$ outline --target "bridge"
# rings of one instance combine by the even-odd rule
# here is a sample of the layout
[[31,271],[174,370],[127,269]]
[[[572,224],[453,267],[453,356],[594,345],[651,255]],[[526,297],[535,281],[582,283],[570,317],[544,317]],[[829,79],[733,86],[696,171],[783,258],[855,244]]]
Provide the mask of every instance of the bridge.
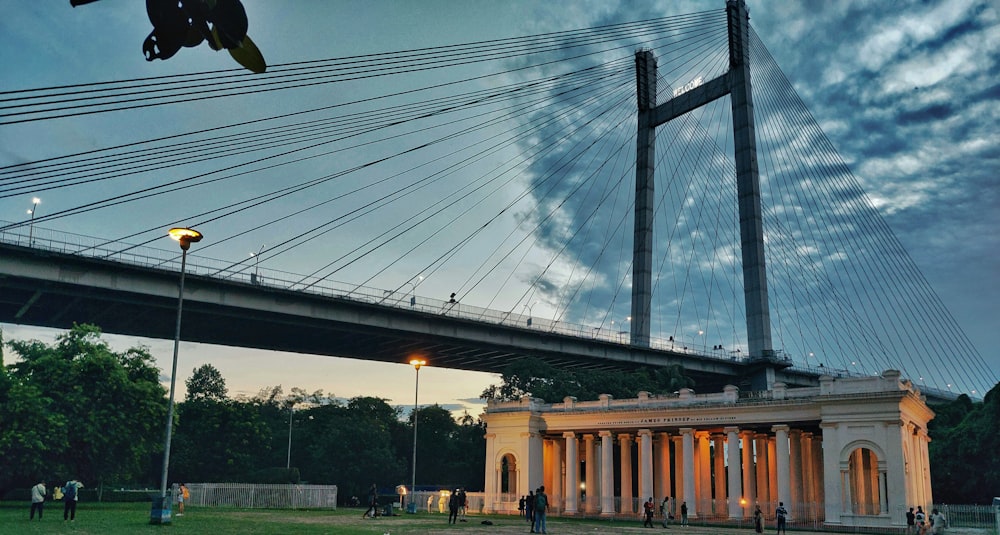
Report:
[[[238,98],[248,117],[169,135],[105,143],[101,148],[60,153],[0,168],[0,196],[44,192],[59,209],[0,224],[0,322],[64,328],[75,322],[93,322],[108,332],[171,339],[180,254],[151,248],[170,226],[195,226],[209,237],[192,249],[182,337],[189,341],[396,362],[424,353],[441,366],[498,373],[512,360],[534,355],[558,366],[593,370],[681,364],[703,389],[734,382],[755,390],[777,381],[810,386],[821,373],[873,375],[895,367],[930,392],[981,394],[998,380],[892,233],[750,26],[742,2],[732,1],[722,10],[567,32],[374,56],[272,66],[263,76],[180,77],[21,91],[0,117],[0,128],[29,133],[35,123],[89,121],[89,115],[126,114],[136,122],[157,117],[154,107],[184,108],[201,99]],[[315,84],[344,84],[367,78],[391,78],[401,89],[330,101]],[[300,109],[268,115],[269,100],[256,83],[297,97]],[[479,62],[486,74],[452,75],[448,67]],[[143,90],[143,109],[133,109],[124,91]],[[433,69],[442,78],[426,83],[406,76]],[[169,92],[200,87],[183,100]]]

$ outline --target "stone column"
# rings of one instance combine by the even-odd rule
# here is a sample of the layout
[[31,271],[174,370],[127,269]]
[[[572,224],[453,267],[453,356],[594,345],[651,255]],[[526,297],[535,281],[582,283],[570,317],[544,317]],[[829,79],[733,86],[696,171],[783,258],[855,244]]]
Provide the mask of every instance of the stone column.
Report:
[[777,500],[786,504],[786,508],[790,507],[791,502],[790,495],[790,463],[789,440],[788,435],[789,429],[789,425],[773,425],[772,429],[776,434],[775,442],[776,446],[776,457],[777,465],[776,469],[777,489]]
[[621,503],[620,510],[624,513],[633,513],[632,477],[631,456],[632,436],[628,433],[618,435],[621,453],[620,455],[621,475]]
[[694,454],[694,428],[681,428],[683,447],[683,456],[682,460],[683,470],[683,501],[687,501],[689,518],[697,518],[697,511],[695,495],[695,477]]
[[541,435],[536,432],[522,432],[520,436],[523,442],[522,451],[526,452],[526,456],[525,469],[519,469],[518,478],[519,476],[518,488],[535,489],[543,484],[543,444]]
[[553,464],[552,471],[552,476],[551,489],[552,498],[551,501],[553,505],[561,510],[565,509],[563,501],[566,494],[564,487],[564,471],[563,467],[565,458],[562,446],[565,441],[557,438],[552,440],[552,447],[551,451]]
[[724,450],[724,446],[725,435],[719,434],[714,434],[711,436],[713,443],[713,462],[714,498],[713,511],[716,515],[720,515],[726,506],[726,474]]
[[776,442],[775,437],[771,436],[768,439],[768,459],[769,471],[768,475],[769,481],[769,500],[773,505],[772,509],[776,507],[779,500],[778,497],[778,491],[776,463]]
[[615,514],[614,501],[614,487],[613,452],[612,435],[610,431],[600,431],[602,460],[601,467],[601,512],[602,516],[612,516]]
[[685,480],[686,480],[685,471],[685,463],[683,453],[683,436],[673,436],[672,440],[674,444],[674,476],[675,494],[674,498],[677,503],[675,512],[679,513],[679,506],[680,502],[686,499]]
[[829,476],[825,474],[824,453],[824,442],[821,435],[814,435],[812,439],[812,448],[813,468],[814,499],[817,504],[817,520],[825,520],[825,482],[827,477],[832,477],[835,473]]
[[703,514],[711,512],[712,494],[711,480],[712,474],[712,469],[709,436],[708,432],[699,432],[695,434],[695,466],[697,471],[695,487],[696,501],[698,505],[697,509]]
[[[839,455],[840,445],[838,435],[838,424],[821,423],[823,449],[822,453],[823,467],[823,493],[825,516],[825,521],[829,523],[841,523],[841,514],[845,509],[845,503],[841,498],[849,493],[849,481],[841,474]],[[849,499],[846,503],[850,503]]]
[[655,463],[656,499],[658,503],[662,502],[663,498],[671,495],[670,472],[670,437],[668,433],[663,432],[658,433],[655,441],[656,451]]
[[745,500],[741,508],[743,517],[748,518],[752,515],[752,511],[753,505],[756,501],[756,476],[753,452],[753,441],[754,433],[750,431],[744,431],[739,434],[742,439],[742,465],[743,469],[742,478],[742,487],[743,491],[742,498]]
[[801,452],[802,476],[802,497],[804,504],[804,514],[807,519],[815,520],[815,507],[816,499],[814,493],[814,475],[815,467],[812,452],[812,433],[806,432],[801,433]]
[[639,468],[640,472],[639,477],[639,496],[642,501],[653,496],[653,477],[652,434],[649,429],[639,429],[638,434],[640,447],[639,452],[640,459]]
[[488,433],[483,436],[486,440],[485,486],[484,509],[484,513],[492,512],[493,508],[493,503],[499,495],[500,467],[499,460],[496,459],[495,444],[496,433]]
[[793,517],[800,516],[796,514],[796,507],[800,507],[805,500],[803,499],[802,470],[803,466],[801,454],[802,450],[801,439],[801,431],[796,429],[789,430],[789,455],[790,471],[789,494],[789,500],[786,504],[786,508],[789,512],[788,521],[792,521]]
[[578,504],[577,504],[579,493],[578,476],[579,472],[578,451],[578,441],[574,432],[565,432],[563,435],[566,442],[566,468],[565,489],[564,493],[565,499],[565,505],[564,514],[571,515],[576,514],[578,510]]
[[586,498],[584,510],[588,512],[594,512],[597,507],[597,494],[601,488],[597,480],[596,471],[597,465],[595,453],[595,435],[591,433],[583,435],[584,441],[586,468],[585,466]]
[[743,518],[743,512],[740,504],[740,500],[743,495],[741,491],[741,465],[739,427],[727,427],[723,429],[727,433],[728,461],[728,514],[731,519],[738,519]]
[[756,501],[753,505],[761,504],[763,510],[770,506],[769,474],[770,468],[768,457],[768,436],[765,434],[756,434],[755,437],[757,490]]

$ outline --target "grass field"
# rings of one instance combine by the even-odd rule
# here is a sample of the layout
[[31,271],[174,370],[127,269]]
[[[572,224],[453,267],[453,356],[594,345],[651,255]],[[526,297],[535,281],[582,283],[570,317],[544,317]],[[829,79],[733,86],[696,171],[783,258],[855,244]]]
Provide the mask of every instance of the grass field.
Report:
[[[61,502],[48,503],[43,520],[28,521],[29,503],[3,502],[0,506],[0,534],[38,534],[65,533],[93,535],[160,534],[181,535],[185,534],[240,535],[265,534],[422,535],[466,533],[504,535],[530,532],[527,522],[511,516],[468,516],[468,522],[448,525],[446,515],[423,513],[363,520],[360,509],[341,509],[334,511],[245,510],[218,508],[188,508],[184,516],[174,518],[170,526],[149,525],[150,503],[79,503],[76,522],[63,522]],[[639,521],[629,523],[575,519],[550,518],[547,532],[557,534],[642,533]],[[692,528],[684,533],[720,533],[718,528]],[[482,525],[482,520],[490,520],[494,525]],[[739,532],[732,530],[721,530],[734,534]]]
[[[428,535],[468,533],[472,534],[510,535],[530,532],[527,522],[513,516],[469,516],[466,523],[447,525],[447,515],[423,513],[365,520],[360,517],[363,510],[346,508],[335,511],[300,510],[249,510],[218,508],[188,508],[184,516],[174,518],[172,524],[165,526],[149,525],[150,503],[79,503],[76,522],[63,522],[61,502],[48,503],[43,520],[28,521],[30,505],[26,502],[1,502],[0,507],[0,535],[43,534],[105,535],[162,534],[176,535],[193,534],[224,535],[319,535]],[[643,527],[638,520],[628,522],[549,517],[548,534],[638,534],[654,531]],[[695,535],[719,534],[730,535],[752,534],[752,530],[727,528],[715,526],[672,526],[665,530],[657,524],[656,530]],[[987,529],[948,529],[949,535],[979,535],[992,531]],[[792,526],[791,533],[805,535],[818,532],[797,530]],[[490,520],[494,525],[482,525],[482,520]],[[768,534],[773,532],[772,526],[768,526]]]

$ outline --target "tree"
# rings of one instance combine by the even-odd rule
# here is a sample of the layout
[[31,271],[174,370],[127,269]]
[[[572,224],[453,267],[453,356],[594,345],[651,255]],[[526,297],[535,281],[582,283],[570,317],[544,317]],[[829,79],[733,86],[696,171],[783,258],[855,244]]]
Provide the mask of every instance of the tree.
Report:
[[684,376],[682,367],[676,365],[652,369],[646,368],[630,371],[617,370],[577,372],[566,370],[559,370],[538,358],[525,358],[511,363],[502,371],[501,384],[490,386],[481,393],[481,398],[505,401],[514,401],[525,395],[543,399],[549,402],[559,402],[569,395],[582,400],[595,399],[602,394],[609,394],[617,398],[635,398],[641,390],[656,393],[672,393],[684,387],[693,387],[693,380]]
[[192,375],[185,381],[186,389],[186,400],[190,401],[195,400],[203,400],[224,401],[227,396],[227,390],[225,380],[222,376],[221,372],[211,364],[205,364],[200,367],[193,370]]
[[995,452],[1000,451],[1000,382],[986,394],[982,403],[974,403],[964,394],[951,403],[932,407],[938,415],[930,423],[929,430],[932,440],[929,445],[929,453],[932,483],[935,501],[942,503],[988,504],[993,497],[992,490],[1000,487],[1000,456]]
[[4,438],[0,440],[4,465],[23,460],[21,467],[11,466],[11,473],[27,470],[39,470],[39,466],[98,485],[107,480],[127,481],[139,476],[147,458],[161,449],[162,426],[166,413],[166,392],[158,380],[159,372],[147,348],[139,347],[115,354],[101,338],[100,328],[90,325],[75,325],[70,331],[58,337],[53,347],[38,341],[10,341],[5,344],[19,356],[20,360],[6,367],[6,377],[10,380],[3,412],[5,422],[29,424],[39,431],[27,432],[22,425],[0,426]]

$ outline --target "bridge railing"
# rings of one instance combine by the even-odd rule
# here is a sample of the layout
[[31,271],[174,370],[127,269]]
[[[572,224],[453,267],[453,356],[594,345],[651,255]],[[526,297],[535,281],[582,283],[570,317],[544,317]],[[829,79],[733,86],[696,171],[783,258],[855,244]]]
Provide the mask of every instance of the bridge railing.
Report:
[[[468,305],[459,301],[436,299],[417,295],[411,290],[391,290],[357,285],[261,267],[251,258],[237,262],[216,259],[193,252],[188,255],[187,272],[193,274],[254,285],[291,290],[414,311],[500,325],[522,329],[596,340],[618,345],[630,345],[630,332],[624,326],[596,326],[546,319],[527,314]],[[0,221],[0,242],[49,251],[112,261],[142,267],[179,271],[181,266],[180,252],[143,245],[137,245],[5,221]],[[649,348],[682,353],[707,359],[741,362],[748,358],[742,348],[729,349],[718,346],[710,350],[707,346],[686,341],[652,338]],[[794,370],[817,375],[859,376],[863,374],[846,370],[809,366],[790,361]]]

